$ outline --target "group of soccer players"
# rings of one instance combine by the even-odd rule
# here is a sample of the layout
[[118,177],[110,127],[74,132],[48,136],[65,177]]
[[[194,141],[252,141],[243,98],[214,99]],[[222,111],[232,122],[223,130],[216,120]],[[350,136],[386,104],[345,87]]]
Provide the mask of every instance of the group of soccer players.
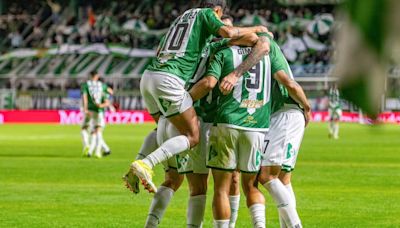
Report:
[[[159,46],[156,60],[148,66],[142,77],[140,88],[146,107],[157,123],[157,128],[146,137],[137,157],[124,177],[127,187],[135,193],[139,193],[139,181],[150,192],[155,193],[146,222],[145,227],[157,227],[173,195],[181,186],[185,173],[189,184],[190,195],[187,212],[187,227],[202,227],[205,208],[209,169],[213,175],[214,183],[213,209],[214,227],[235,227],[239,205],[239,174],[242,187],[251,216],[253,226],[258,228],[266,225],[264,195],[258,190],[258,183],[266,188],[274,200],[279,211],[281,227],[302,227],[296,208],[295,196],[291,184],[291,172],[294,168],[305,127],[311,117],[310,105],[301,87],[294,81],[292,73],[285,58],[267,28],[260,26],[244,28],[233,27],[228,16],[221,19],[226,5],[225,0],[203,0],[200,8],[188,10],[175,20]],[[152,181],[153,167],[161,163],[165,164],[165,180],[158,189]]]

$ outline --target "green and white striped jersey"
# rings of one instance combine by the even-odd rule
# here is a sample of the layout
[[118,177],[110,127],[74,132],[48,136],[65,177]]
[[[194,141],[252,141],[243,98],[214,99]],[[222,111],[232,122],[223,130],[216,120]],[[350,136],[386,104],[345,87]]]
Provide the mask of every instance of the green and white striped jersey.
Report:
[[186,82],[190,80],[195,73],[198,65],[201,59],[201,53],[208,42],[210,42],[213,35],[217,35],[220,28],[224,25],[213,10],[208,8],[189,9],[175,20],[172,24],[164,39],[160,44],[157,59],[152,62],[147,68],[147,70],[154,71],[158,71],[177,76]]
[[340,97],[339,90],[335,88],[331,88],[329,91],[329,107],[331,110],[340,109],[341,109],[340,101]]
[[88,98],[88,110],[95,112],[103,112],[105,108],[98,108],[96,104],[102,104],[108,97],[109,96],[107,92],[107,85],[99,81],[95,81],[89,80],[81,85],[81,92],[82,94],[86,94]]
[[[271,60],[270,56],[264,56],[262,60],[248,72],[241,77],[231,93],[225,96],[218,91],[219,95],[215,123],[218,125],[225,125],[232,128],[254,131],[267,131],[270,123],[271,105],[270,93],[271,87]],[[215,77],[219,80],[225,77],[243,62],[252,49],[248,47],[242,47],[234,46],[220,51],[214,55],[207,70],[206,75]]]
[[[213,123],[216,115],[217,107],[217,99],[219,94],[218,91],[218,87],[216,87],[206,96],[194,104],[195,109],[198,116],[202,118],[205,123]],[[217,52],[228,47],[229,39],[223,39],[218,41],[209,43],[204,49],[201,60],[196,73],[193,78],[190,82],[192,85],[199,81],[205,76],[206,69],[210,59],[210,56],[212,56]]]
[[[299,104],[293,99],[289,96],[288,91],[285,87],[275,80],[273,80],[272,87],[272,113],[274,113],[281,109],[285,104],[290,104],[294,106],[297,105],[298,108],[301,109]],[[290,78],[294,79],[293,74],[287,61],[285,57],[280,48],[276,42],[272,40],[271,43],[271,50],[270,54],[271,56],[275,56],[276,62],[276,72],[280,70],[283,70]]]

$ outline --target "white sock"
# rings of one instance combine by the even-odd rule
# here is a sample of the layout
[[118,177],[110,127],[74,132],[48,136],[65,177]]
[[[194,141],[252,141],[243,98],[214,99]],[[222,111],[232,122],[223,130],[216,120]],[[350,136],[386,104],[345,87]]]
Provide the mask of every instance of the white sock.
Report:
[[334,134],[334,129],[333,122],[330,122],[329,125],[329,132],[332,137]]
[[103,156],[102,155],[101,151],[102,147],[102,143],[100,143],[104,140],[103,139],[101,131],[100,131],[96,133],[97,137],[97,140],[95,148],[95,155],[99,157]]
[[235,227],[238,215],[239,208],[240,204],[240,195],[230,195],[229,198],[231,211],[231,215],[229,227],[232,228],[234,228]]
[[97,134],[92,134],[91,139],[90,145],[88,153],[89,157],[90,156],[92,155],[96,148],[97,140]]
[[135,160],[138,160],[143,159],[158,148],[157,139],[157,132],[154,130],[148,134],[145,138],[143,143],[137,155]]
[[195,196],[191,196],[189,199],[187,211],[187,228],[201,228],[203,224],[204,215],[206,203],[206,195],[199,195]]
[[110,150],[109,146],[107,145],[103,137],[101,137],[101,142],[100,142],[102,150],[106,152],[109,152]]
[[295,208],[291,203],[291,198],[290,194],[280,180],[276,179],[274,179],[264,184],[264,186],[268,191],[271,196],[275,202],[278,208],[279,214],[283,219],[285,223],[288,227],[301,227],[301,224],[300,219]]
[[216,228],[229,228],[229,220],[214,220],[213,223],[213,227]]
[[146,221],[145,228],[150,228],[157,227],[160,222],[169,203],[174,194],[174,190],[170,188],[164,186],[160,186],[154,196],[150,207],[148,216]]
[[255,228],[265,228],[266,224],[265,211],[265,205],[263,204],[254,204],[250,206],[249,209],[251,215],[253,226]]
[[160,147],[150,154],[144,159],[143,158],[143,162],[150,166],[152,168],[156,165],[162,162],[167,160],[172,157],[178,154],[190,149],[190,143],[187,137],[183,135],[181,135],[172,138],[163,143]]
[[339,137],[339,123],[334,123],[334,137],[337,138]]
[[83,147],[85,147],[89,146],[89,134],[87,130],[86,129],[82,129],[81,131],[81,135],[82,139]]
[[292,187],[291,183],[290,183],[286,185],[285,186],[285,187],[289,193],[291,197],[291,203],[295,209],[296,207],[296,199],[295,194]]

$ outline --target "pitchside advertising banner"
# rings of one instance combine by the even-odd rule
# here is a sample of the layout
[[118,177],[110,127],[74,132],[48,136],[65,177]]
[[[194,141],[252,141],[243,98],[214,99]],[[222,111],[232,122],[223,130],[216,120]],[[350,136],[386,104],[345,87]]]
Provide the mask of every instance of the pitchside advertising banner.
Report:
[[[65,125],[76,125],[81,124],[83,117],[83,113],[79,111],[69,110],[49,110],[11,111],[5,110],[0,112],[0,124],[5,124],[42,123],[49,123]],[[108,124],[135,124],[150,123],[154,121],[151,116],[146,110],[137,110],[135,111],[128,111],[106,112],[105,115],[105,119]],[[359,113],[344,112],[341,121],[346,122],[362,123],[366,124],[371,123],[373,121]],[[400,112],[387,112],[381,114],[379,117],[379,121],[386,123],[395,123],[400,124]],[[329,116],[328,112],[313,112],[313,122],[325,122],[329,121]]]

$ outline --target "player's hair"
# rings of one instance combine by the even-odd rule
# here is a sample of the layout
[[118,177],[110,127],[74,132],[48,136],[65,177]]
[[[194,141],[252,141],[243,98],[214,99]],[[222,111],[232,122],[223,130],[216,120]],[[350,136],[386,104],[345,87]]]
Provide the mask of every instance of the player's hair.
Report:
[[228,15],[223,15],[221,18],[221,20],[229,19],[230,20],[233,22],[234,20],[232,16]]
[[98,73],[96,70],[94,70],[90,72],[90,76],[91,78],[95,77]]
[[202,0],[200,6],[202,8],[214,8],[218,6],[220,6],[224,11],[227,5],[226,2],[226,0]]

